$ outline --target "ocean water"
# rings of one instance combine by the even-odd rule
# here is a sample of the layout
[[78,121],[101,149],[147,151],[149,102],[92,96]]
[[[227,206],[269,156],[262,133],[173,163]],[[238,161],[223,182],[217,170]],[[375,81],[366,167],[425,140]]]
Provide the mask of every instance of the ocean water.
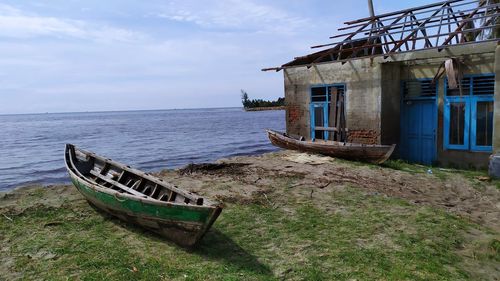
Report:
[[11,189],[18,186],[34,184],[51,184],[68,183],[69,179],[64,166],[64,145],[71,142],[77,146],[145,171],[152,172],[167,168],[177,168],[190,163],[210,162],[224,157],[260,154],[277,150],[268,141],[264,128],[284,130],[285,124],[285,111],[244,112],[241,108],[225,108],[223,109],[197,109],[150,111],[107,112],[17,115],[0,115],[0,191]]

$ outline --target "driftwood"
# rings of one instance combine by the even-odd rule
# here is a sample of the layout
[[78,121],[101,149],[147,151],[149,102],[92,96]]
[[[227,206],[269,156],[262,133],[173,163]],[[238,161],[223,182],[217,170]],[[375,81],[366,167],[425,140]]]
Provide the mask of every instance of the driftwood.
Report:
[[4,214],[2,214],[5,218],[12,222],[13,220],[13,219]]
[[232,173],[241,173],[240,168],[249,165],[245,163],[203,163],[197,164],[191,163],[178,170],[179,175],[187,175],[197,173],[210,173],[208,174],[215,173],[221,171]]

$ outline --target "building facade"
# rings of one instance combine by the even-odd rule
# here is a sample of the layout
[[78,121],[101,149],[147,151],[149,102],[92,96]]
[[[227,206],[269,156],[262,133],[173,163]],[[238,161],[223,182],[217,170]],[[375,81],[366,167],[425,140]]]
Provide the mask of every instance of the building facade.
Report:
[[[469,168],[484,168],[488,166],[489,155],[500,152],[500,97],[499,90],[500,50],[494,29],[486,40],[478,40],[477,34],[467,42],[466,30],[463,34],[450,32],[440,36],[447,38],[456,35],[455,43],[445,40],[443,45],[430,45],[430,30],[425,37],[418,37],[422,24],[409,30],[407,39],[426,40],[419,46],[401,52],[402,41],[394,41],[390,47],[396,47],[392,51],[387,47],[378,27],[379,35],[374,39],[370,37],[355,41],[348,38],[333,48],[299,58],[276,69],[283,70],[286,106],[286,126],[288,134],[303,136],[307,139],[323,139],[338,140],[341,125],[347,133],[344,141],[369,144],[398,144],[394,157],[422,164]],[[480,6],[474,15],[498,14],[497,4],[483,3],[482,12]],[[431,12],[446,6],[447,1],[423,8]],[[341,52],[350,43],[349,51]],[[396,18],[398,12],[388,15]],[[382,21],[385,16],[381,15],[377,20]],[[422,11],[421,6],[413,11]],[[458,28],[463,23],[457,22]],[[370,23],[376,22],[371,18]]]

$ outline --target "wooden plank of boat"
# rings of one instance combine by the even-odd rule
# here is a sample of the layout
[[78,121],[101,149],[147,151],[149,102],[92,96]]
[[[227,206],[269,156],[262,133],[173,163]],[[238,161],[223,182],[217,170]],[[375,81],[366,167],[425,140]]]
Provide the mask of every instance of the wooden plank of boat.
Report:
[[222,210],[222,204],[183,190],[173,185],[151,175],[81,149],[77,148],[73,145],[67,144],[65,150],[65,163],[70,177],[74,185],[91,204],[104,211],[125,221],[130,222],[151,230],[182,246],[193,247],[200,241],[218,217]]
[[297,139],[280,132],[268,129],[267,131],[268,137],[272,144],[281,148],[319,154],[351,160],[368,162],[378,164],[385,162],[390,157],[394,150],[396,145],[369,145],[354,143],[347,143],[341,142],[320,140],[312,141],[306,141]]

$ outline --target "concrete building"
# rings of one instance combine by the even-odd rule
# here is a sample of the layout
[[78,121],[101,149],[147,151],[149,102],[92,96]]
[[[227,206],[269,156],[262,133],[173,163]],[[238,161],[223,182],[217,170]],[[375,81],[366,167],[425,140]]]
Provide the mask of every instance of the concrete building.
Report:
[[[459,17],[453,17],[462,1],[447,1],[346,23],[346,29],[362,27],[354,32],[346,33],[346,38],[338,43],[323,45],[332,47],[294,60],[273,70],[283,70],[286,106],[286,126],[288,134],[303,136],[307,139],[326,139],[371,144],[397,144],[397,152],[392,156],[412,162],[445,166],[483,168],[488,166],[489,155],[500,151],[500,96],[499,92],[500,50],[496,36],[497,31],[495,23],[498,12],[497,1],[484,1],[469,7],[463,7]],[[452,24],[454,28],[446,31],[440,28]],[[341,136],[340,129],[347,131],[346,137]]]

